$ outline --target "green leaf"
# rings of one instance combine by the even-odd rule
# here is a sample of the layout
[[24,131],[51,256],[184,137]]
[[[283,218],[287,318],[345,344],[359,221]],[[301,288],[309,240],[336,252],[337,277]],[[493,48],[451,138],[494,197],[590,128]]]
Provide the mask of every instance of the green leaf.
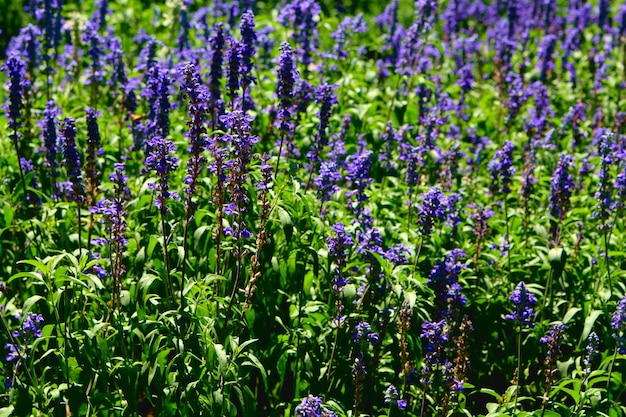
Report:
[[581,335],[580,339],[578,343],[578,348],[580,348],[589,335],[592,329],[595,322],[602,314],[602,310],[592,310],[585,320],[583,331]]

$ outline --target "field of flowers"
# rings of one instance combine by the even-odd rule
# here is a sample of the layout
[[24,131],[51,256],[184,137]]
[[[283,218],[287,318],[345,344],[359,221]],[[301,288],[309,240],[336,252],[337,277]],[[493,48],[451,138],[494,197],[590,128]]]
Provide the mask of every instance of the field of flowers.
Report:
[[6,9],[1,69],[0,172],[0,370],[0,416],[501,416],[626,416],[626,55],[626,2],[603,0],[392,0],[387,2],[310,0],[253,1],[135,0],[29,0]]

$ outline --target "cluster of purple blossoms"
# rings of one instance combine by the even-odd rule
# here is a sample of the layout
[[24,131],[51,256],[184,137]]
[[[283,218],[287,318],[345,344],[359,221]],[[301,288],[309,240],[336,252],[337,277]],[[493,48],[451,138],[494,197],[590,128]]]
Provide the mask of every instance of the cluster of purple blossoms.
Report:
[[[122,260],[124,248],[128,243],[126,236],[126,219],[127,215],[126,206],[131,197],[131,192],[127,185],[128,177],[125,173],[125,165],[122,163],[116,163],[114,167],[114,172],[109,175],[109,180],[114,184],[114,192],[112,198],[100,200],[96,205],[90,208],[91,213],[102,215],[106,231],[109,238],[97,238],[92,240],[92,243],[99,244],[112,244],[113,248],[111,262],[112,274],[115,280],[116,291],[119,284],[119,278],[124,274],[125,270]],[[119,291],[114,293],[119,297]]]
[[564,337],[565,325],[562,323],[557,323],[551,327],[548,333],[541,338],[540,337],[540,342],[546,344],[548,348],[546,356],[546,363],[556,364],[556,360],[557,360],[561,353],[561,347]]
[[188,153],[190,157],[187,163],[187,175],[184,180],[185,185],[185,191],[189,213],[187,213],[188,217],[195,211],[195,205],[192,201],[192,198],[195,193],[198,183],[198,178],[206,163],[206,159],[203,155],[208,145],[206,134],[206,116],[208,109],[207,105],[209,96],[209,91],[201,82],[198,72],[194,64],[188,63],[183,68],[181,72],[184,78],[181,89],[189,100],[188,111],[191,119],[186,123],[189,129],[186,135],[189,141]]
[[551,327],[548,333],[540,339],[540,342],[547,345],[547,351],[544,363],[545,368],[544,371],[546,392],[549,393],[554,382],[556,373],[558,372],[557,365],[557,361],[561,354],[561,346],[564,339],[565,325],[562,323],[557,323]]
[[99,35],[97,26],[88,21],[85,25],[81,40],[87,45],[87,54],[90,60],[88,77],[86,83],[88,85],[93,84],[97,85],[101,83],[104,77],[104,72],[102,64],[104,53],[104,39]]
[[514,321],[516,326],[533,328],[536,324],[532,321],[535,317],[534,307],[536,303],[536,299],[534,295],[528,291],[524,282],[520,281],[515,289],[509,298],[514,304],[514,310],[505,316],[506,319]]
[[480,206],[470,202],[467,206],[471,211],[467,218],[473,221],[473,227],[472,231],[478,240],[482,241],[490,230],[490,225],[489,227],[488,221],[494,214],[494,210]]
[[445,319],[453,318],[458,313],[460,309],[466,302],[466,298],[461,292],[462,288],[458,281],[459,276],[462,271],[467,268],[466,264],[461,261],[467,256],[461,249],[453,249],[442,261],[438,261],[430,272],[427,283],[432,285],[435,295],[435,315],[436,319],[444,318]]
[[372,162],[373,151],[365,150],[349,156],[347,159],[347,172],[346,179],[351,182],[351,191],[345,194],[357,203],[356,205],[352,204],[350,206],[357,219],[363,223],[370,224],[370,217],[369,212],[365,209],[364,204],[369,198],[365,192],[366,188],[373,182],[369,174]]
[[87,185],[87,205],[92,206],[96,201],[96,197],[98,193],[98,188],[100,184],[100,172],[97,167],[97,156],[102,154],[103,150],[101,147],[101,138],[97,118],[102,114],[91,108],[87,108],[85,112],[86,113],[87,133],[87,146],[85,166],[85,178]]
[[150,103],[150,107],[147,116],[144,137],[149,140],[157,136],[165,138],[169,135],[170,130],[169,119],[169,113],[171,106],[169,99],[169,90],[171,82],[168,69],[155,63],[147,72],[147,77],[146,88],[142,94]]
[[227,186],[230,196],[230,203],[225,206],[225,214],[237,216],[233,224],[234,228],[229,227],[224,229],[225,234],[233,235],[238,239],[253,237],[242,217],[246,213],[249,200],[247,193],[247,181],[252,147],[260,138],[251,134],[251,125],[252,117],[247,115],[239,109],[231,113],[222,116],[220,120],[228,131],[222,139],[230,144],[231,158],[225,162],[224,166],[227,173]]
[[612,194],[613,186],[612,181],[611,168],[615,161],[613,149],[613,144],[614,134],[606,129],[601,134],[598,142],[600,161],[600,168],[597,175],[599,180],[598,183],[598,189],[594,196],[598,202],[596,209],[592,214],[591,219],[595,221],[599,221],[598,229],[603,230],[608,227],[607,223],[611,215],[613,203]]
[[22,116],[21,112],[24,105],[24,91],[29,87],[30,83],[26,77],[26,65],[19,56],[14,55],[9,57],[0,70],[7,71],[8,79],[6,84],[9,89],[9,97],[3,108],[7,113],[8,124],[11,131],[10,136],[16,143],[21,136],[19,130],[22,125]]
[[214,32],[209,41],[211,53],[209,79],[210,105],[209,105],[212,118],[213,128],[217,126],[218,121],[223,112],[223,101],[221,97],[221,80],[223,73],[224,50],[225,42],[224,29],[222,24],[217,24],[214,28]]
[[320,397],[309,395],[308,397],[303,399],[301,403],[295,409],[296,413],[296,417],[336,417],[335,413],[329,410],[322,405],[323,399]]
[[56,196],[56,179],[59,175],[58,169],[59,165],[57,161],[58,149],[58,139],[57,135],[58,119],[61,113],[60,108],[56,106],[54,101],[48,101],[44,113],[44,119],[37,123],[41,130],[43,146],[43,151],[45,151],[46,159],[45,164],[51,182],[51,186],[53,190],[53,196]]
[[312,62],[311,54],[317,49],[317,25],[318,17],[321,12],[321,6],[314,0],[292,0],[282,7],[278,15],[278,20],[284,27],[291,27],[294,31],[294,38],[299,46],[298,51],[299,59],[305,72],[308,71],[309,66]]
[[331,39],[335,39],[335,44],[333,47],[332,54],[328,54],[328,56],[337,60],[347,58],[349,55],[349,49],[347,48],[347,44],[352,35],[358,33],[362,33],[367,31],[367,25],[364,20],[362,14],[359,14],[353,17],[346,16],[342,22],[338,25],[337,30],[330,35]]
[[95,9],[89,22],[98,30],[104,30],[106,27],[106,16],[113,13],[109,8],[109,0],[95,0],[94,5]]
[[592,370],[593,364],[595,360],[599,353],[599,338],[595,332],[591,332],[587,339],[587,344],[585,348],[586,352],[585,356],[583,360],[583,376],[584,378],[588,377]]
[[614,332],[612,335],[616,340],[619,353],[622,354],[626,354],[626,295],[618,302],[615,312],[611,315],[611,326]]
[[432,377],[439,367],[445,367],[450,365],[445,358],[445,346],[448,341],[449,328],[445,320],[441,320],[437,322],[426,322],[422,324],[422,332],[419,337],[424,341],[424,350],[425,354],[421,381],[424,385],[428,385],[432,384]]
[[321,162],[318,176],[314,178],[314,183],[318,191],[322,203],[329,201],[334,193],[340,190],[338,183],[342,180],[342,176],[339,170],[338,162],[334,160],[326,160]]
[[497,150],[493,158],[488,165],[488,169],[491,175],[491,182],[489,186],[490,191],[495,195],[500,194],[507,194],[511,191],[510,184],[513,176],[516,172],[512,158],[514,147],[513,143],[507,140],[501,149]]
[[14,37],[10,40],[5,52],[6,56],[21,56],[24,60],[29,71],[39,67],[41,58],[41,46],[38,38],[42,36],[41,30],[38,27],[31,24],[29,24],[21,29],[18,35]]
[[39,186],[36,173],[34,174],[35,168],[31,160],[25,159],[27,158],[20,157],[20,166],[24,176],[32,172],[33,175],[28,185],[32,190],[27,190],[25,196],[27,203],[31,203],[35,207],[39,208],[41,205],[41,199],[33,190],[40,190]]
[[379,338],[378,333],[372,332],[372,328],[368,322],[359,322],[355,327],[355,331],[351,335],[353,342],[361,344],[374,343],[379,343]]
[[279,100],[279,108],[276,123],[276,127],[285,134],[292,130],[291,116],[294,97],[294,89],[298,76],[293,57],[292,49],[287,42],[283,42],[279,48],[281,52],[278,65],[278,80],[276,94]]
[[162,43],[158,41],[153,37],[147,34],[143,28],[141,28],[138,35],[133,38],[133,39],[141,49],[138,55],[138,61],[136,67],[137,71],[144,71],[147,77],[152,67],[157,64],[156,57],[156,52],[157,46],[162,45]]
[[[254,65],[252,61],[256,51],[257,35],[255,29],[254,15],[251,10],[247,10],[242,14],[241,19],[240,31],[241,33],[241,61],[240,70],[241,84],[244,91],[248,90],[251,84],[255,82],[255,79],[252,72]],[[246,112],[246,107],[242,109]]]
[[557,167],[554,171],[550,181],[551,187],[549,202],[549,207],[551,216],[560,221],[564,220],[565,215],[569,208],[572,191],[575,187],[574,181],[570,171],[574,166],[573,157],[566,154],[562,154],[558,163]]
[[335,234],[335,236],[330,236],[327,238],[329,254],[337,265],[335,272],[335,277],[333,281],[333,290],[339,294],[350,281],[342,276],[342,270],[346,264],[347,251],[354,244],[351,233],[346,233],[344,223],[339,222],[330,227]]
[[336,85],[323,84],[316,89],[316,98],[317,102],[320,106],[320,109],[318,113],[319,121],[315,137],[310,150],[307,154],[307,156],[313,168],[320,161],[320,155],[324,147],[328,144],[327,137],[327,130],[329,125],[332,108],[332,106],[337,104],[337,97],[334,91],[338,86]]
[[34,17],[38,27],[43,29],[44,39],[44,49],[46,55],[49,49],[58,47],[62,40],[62,34],[63,20],[61,16],[62,6],[62,0],[36,0],[28,2],[24,9]]
[[114,88],[121,87],[123,92],[127,89],[129,81],[127,76],[125,62],[125,56],[122,47],[120,38],[113,36],[109,36],[105,41],[108,52],[104,55],[103,60],[111,70],[106,79],[106,85],[112,86]]
[[445,223],[450,226],[455,227],[460,221],[458,214],[457,205],[461,198],[458,194],[452,193],[446,197],[439,186],[432,186],[428,192],[421,194],[419,198],[420,203],[417,207],[418,211],[418,222],[421,232],[425,236],[430,235],[434,226],[438,222]]
[[82,179],[81,166],[81,162],[76,143],[76,139],[77,133],[74,119],[67,117],[64,120],[61,132],[61,139],[63,154],[63,163],[65,167],[69,181],[64,186],[68,199],[76,202],[80,204],[85,201],[84,192],[84,185]]
[[[42,334],[40,325],[44,320],[42,315],[29,312],[24,319],[22,326],[20,330],[15,330],[11,335],[14,340],[20,339],[25,344],[27,344],[35,339],[41,338]],[[26,355],[21,347],[11,343],[5,345],[9,352],[5,360],[10,363],[15,362],[18,366],[22,359],[26,358]],[[21,318],[21,315],[17,315],[16,318]]]
[[400,410],[405,410],[407,405],[407,401],[399,398],[399,394],[397,388],[393,385],[389,385],[385,392],[384,400],[386,404],[395,403]]
[[149,188],[158,193],[153,204],[163,213],[167,213],[168,209],[166,205],[167,198],[180,199],[177,193],[169,191],[169,178],[171,173],[178,167],[179,159],[175,156],[176,148],[172,141],[160,136],[155,136],[147,142],[151,150],[150,150],[145,162],[147,168],[154,171],[159,178],[158,184],[149,183]]
[[241,56],[242,44],[237,40],[233,38],[229,38],[229,45],[226,51],[225,58],[228,66],[226,76],[228,94],[230,97],[232,109],[234,108],[234,104],[238,96],[240,85],[240,74],[241,76],[240,66],[242,58]]

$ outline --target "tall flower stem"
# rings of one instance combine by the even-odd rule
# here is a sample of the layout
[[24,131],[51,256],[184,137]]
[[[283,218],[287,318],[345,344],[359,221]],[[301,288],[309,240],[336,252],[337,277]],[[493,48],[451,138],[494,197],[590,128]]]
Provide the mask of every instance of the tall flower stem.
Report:
[[161,222],[163,237],[163,245],[164,259],[166,278],[166,288],[168,301],[172,303],[174,293],[171,281],[169,261],[168,242],[169,241],[166,230],[166,213],[163,205],[160,210],[161,218]]
[[606,387],[607,393],[608,407],[607,412],[610,410],[611,406],[611,392],[610,387],[612,375],[614,364],[616,360],[618,352],[618,346],[616,346],[614,350],[613,356],[611,362],[609,366],[609,370],[607,382]]
[[522,337],[522,326],[520,323],[517,341],[517,363],[516,376],[515,380],[516,386],[513,402],[514,409],[517,409],[517,399],[521,384],[521,374],[522,376],[521,367],[521,359],[522,351],[521,353]]
[[507,200],[507,194],[504,197],[504,210],[506,229],[506,238],[505,243],[507,246],[507,269],[509,280],[511,276],[511,259],[509,239],[510,239],[510,231]]
[[27,205],[27,191],[24,174],[21,162],[19,146],[18,139],[19,141],[19,135],[16,129],[12,136],[15,149],[18,162],[21,184],[22,182],[23,196],[25,205]]
[[284,130],[281,134],[281,136],[279,148],[275,170],[274,177],[274,182],[276,182],[279,170],[279,165],[282,152],[283,145],[285,136]]
[[604,258],[607,277],[607,280],[609,292],[609,300],[612,296],[612,282],[610,269],[609,254],[608,252],[609,248],[609,244],[610,234],[611,230],[603,230],[604,240]]

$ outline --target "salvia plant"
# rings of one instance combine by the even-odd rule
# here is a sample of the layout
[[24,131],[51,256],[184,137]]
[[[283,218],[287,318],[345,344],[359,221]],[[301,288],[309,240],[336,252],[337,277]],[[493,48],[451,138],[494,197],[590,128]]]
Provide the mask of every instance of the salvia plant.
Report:
[[12,24],[0,28],[6,47],[0,56],[0,290],[0,416],[220,416],[319,417],[400,416],[569,417],[626,415],[626,302],[624,209],[626,205],[626,3],[620,1],[492,0],[343,1],[313,0],[249,1],[149,0],[24,0],[6,10]]

